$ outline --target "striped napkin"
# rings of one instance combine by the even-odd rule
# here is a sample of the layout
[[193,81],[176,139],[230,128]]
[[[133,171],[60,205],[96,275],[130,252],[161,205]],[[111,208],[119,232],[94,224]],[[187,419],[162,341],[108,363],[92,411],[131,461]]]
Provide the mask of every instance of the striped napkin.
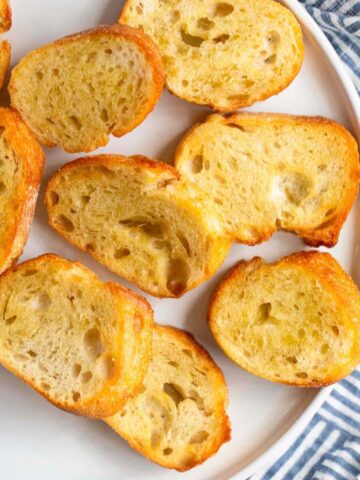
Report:
[[[329,397],[308,425],[305,430],[294,442],[289,449],[278,458],[274,458],[274,462],[264,470],[251,477],[252,480],[360,480],[360,368],[350,376],[337,384]],[[299,0],[320,26],[349,70],[357,89],[360,95],[360,0]]]

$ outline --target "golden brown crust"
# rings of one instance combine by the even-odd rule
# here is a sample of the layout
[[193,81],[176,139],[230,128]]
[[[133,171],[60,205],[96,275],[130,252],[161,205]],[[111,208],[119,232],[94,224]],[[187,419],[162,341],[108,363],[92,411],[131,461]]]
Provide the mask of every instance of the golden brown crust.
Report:
[[28,236],[29,231],[34,212],[44,166],[45,155],[34,136],[22,120],[19,114],[14,110],[10,109],[0,108],[0,127],[4,128],[4,135],[17,156],[21,160],[23,169],[21,182],[17,189],[13,199],[15,205],[17,205],[10,229],[7,233],[8,238],[5,248],[0,254],[0,273],[11,266],[18,258],[21,255]]
[[[266,124],[289,125],[289,124],[298,125],[307,124],[331,127],[334,132],[334,136],[340,136],[345,139],[348,147],[349,155],[347,160],[351,168],[351,174],[347,183],[346,195],[342,202],[341,207],[336,213],[336,219],[333,217],[329,219],[328,225],[325,224],[323,228],[316,229],[308,229],[304,228],[300,225],[289,230],[303,239],[305,243],[311,246],[316,247],[320,246],[333,247],[337,244],[341,229],[347,218],[356,199],[359,187],[360,173],[359,152],[357,142],[347,129],[340,124],[330,119],[319,116],[302,116],[286,114],[272,113],[265,113],[235,112],[222,115],[216,114],[211,114],[205,117],[204,121],[196,124],[187,132],[181,140],[176,149],[174,157],[174,166],[178,168],[183,154],[183,150],[187,142],[190,137],[198,127],[207,122],[213,122],[225,125],[234,124],[245,127],[255,127]],[[231,236],[234,241],[252,246],[254,246],[267,240],[279,229],[275,226],[266,225],[259,234],[259,239],[252,241],[245,240],[235,234]]]
[[[143,447],[131,437],[123,432],[118,432],[128,443],[133,448],[150,460],[166,468],[174,469],[180,472],[183,472],[198,466],[216,453],[224,443],[230,441],[231,437],[231,427],[230,420],[226,413],[226,409],[228,405],[228,398],[225,377],[208,352],[197,342],[192,334],[183,330],[170,326],[162,326],[154,324],[154,329],[159,333],[172,337],[177,342],[183,343],[185,347],[195,351],[197,355],[201,356],[202,362],[206,363],[212,375],[218,377],[216,382],[219,386],[219,392],[222,392],[218,399],[214,414],[215,418],[221,418],[221,425],[218,435],[214,437],[213,441],[208,447],[207,451],[197,461],[184,466],[179,466],[177,463],[165,462],[158,458],[151,449],[147,449]],[[114,422],[106,422],[116,431]]]
[[[165,82],[167,90],[173,95],[193,104],[200,104],[217,111],[229,111],[236,110],[240,108],[244,108],[278,94],[289,86],[298,74],[302,66],[304,59],[304,46],[302,30],[295,16],[289,9],[279,3],[278,8],[283,9],[283,13],[287,15],[292,22],[294,27],[294,36],[296,37],[296,41],[299,54],[299,62],[293,65],[293,70],[286,81],[282,84],[279,84],[273,91],[265,93],[261,93],[256,96],[252,96],[247,100],[243,99],[235,100],[224,107],[218,104],[214,101],[213,103],[201,103],[195,96],[185,95],[181,95],[170,88],[165,76]],[[132,0],[126,0],[124,5],[120,13],[118,20],[119,24],[127,24],[128,11]]]
[[[55,399],[45,390],[37,387],[35,383],[15,369],[13,365],[9,365],[7,361],[0,357],[1,364],[28,385],[36,391],[52,404],[61,409],[79,415],[86,416],[92,418],[104,418],[115,414],[126,402],[130,398],[136,394],[141,386],[141,382],[145,374],[150,359],[151,349],[148,348],[151,341],[153,318],[153,312],[147,301],[138,295],[125,288],[111,282],[104,283],[104,287],[109,289],[113,295],[118,297],[119,305],[123,304],[127,296],[130,303],[137,304],[140,308],[138,313],[142,315],[142,322],[140,328],[136,324],[135,336],[143,332],[145,339],[143,360],[144,364],[137,373],[137,380],[140,385],[135,382],[130,387],[127,395],[124,396],[122,390],[118,390],[113,388],[124,374],[123,369],[123,365],[119,361],[112,377],[101,391],[91,397],[72,404],[71,406]],[[77,261],[72,261],[66,260],[52,253],[46,253],[34,259],[27,260],[3,273],[0,277],[1,279],[18,270],[39,264],[50,261],[58,261],[62,269],[70,269],[75,265],[84,272],[86,276],[98,281],[100,281],[96,274]],[[118,355],[121,355],[123,340],[123,322],[119,322],[118,341]],[[119,309],[119,317],[121,317],[123,312]],[[129,364],[125,366],[129,369]]]
[[[351,319],[355,325],[360,325],[360,295],[358,289],[349,275],[343,270],[339,264],[330,254],[316,251],[303,251],[290,255],[270,264],[272,266],[294,265],[305,269],[307,274],[312,276],[327,287],[331,292],[333,297],[341,308],[348,310]],[[332,372],[332,376],[316,381],[298,378],[296,383],[275,379],[264,371],[259,371],[240,364],[227,350],[226,345],[217,329],[215,315],[215,305],[218,299],[224,295],[224,291],[229,283],[239,281],[240,277],[245,277],[240,280],[242,284],[256,270],[268,265],[261,257],[255,257],[249,261],[242,260],[236,263],[220,281],[213,292],[208,309],[208,321],[209,327],[215,339],[219,345],[229,357],[242,368],[248,372],[268,380],[292,386],[318,388],[330,385],[340,380],[352,372],[360,362],[360,335],[358,335],[358,342],[354,349],[351,362],[346,366]]]
[[[104,155],[83,157],[68,163],[61,167],[50,179],[46,187],[44,200],[48,214],[49,222],[51,227],[71,244],[77,248],[91,255],[99,262],[103,263],[102,259],[94,251],[90,251],[74,242],[67,236],[63,232],[52,219],[51,191],[55,189],[56,183],[60,174],[65,174],[73,168],[102,165],[111,167],[112,166],[116,167],[120,162],[136,168],[150,170],[160,175],[164,173],[170,177],[164,183],[171,183],[174,181],[180,180],[181,176],[177,169],[168,164],[139,155],[135,155],[131,157],[125,157],[120,155],[102,154]],[[220,235],[214,233],[208,243],[208,254],[209,260],[205,267],[204,275],[198,281],[194,282],[185,290],[178,294],[169,292],[165,295],[161,294],[149,284],[139,284],[136,275],[126,277],[127,280],[136,284],[143,290],[152,295],[159,298],[179,298],[192,289],[197,287],[211,277],[224,260],[231,246],[231,240],[226,234]],[[195,217],[199,217],[199,211],[192,198],[188,198],[184,197],[182,200],[183,204]],[[106,265],[108,269],[118,274],[110,265]]]
[[[57,46],[75,42],[94,37],[100,37],[103,35],[110,35],[123,38],[137,45],[144,55],[152,69],[153,77],[152,89],[147,101],[142,110],[132,123],[128,123],[124,128],[112,132],[111,128],[100,138],[96,139],[96,147],[92,144],[82,150],[88,152],[92,151],[99,147],[107,145],[108,141],[108,136],[112,134],[117,137],[123,136],[138,126],[154,108],[162,93],[164,84],[164,75],[162,61],[160,54],[157,47],[147,35],[140,30],[124,25],[114,24],[116,25],[103,25],[67,36],[54,42],[41,47],[31,52],[21,60],[20,64],[13,69],[8,88],[11,98],[11,103],[14,108],[18,108],[13,99],[16,93],[16,88],[14,84],[14,78],[16,78],[17,69],[25,63],[31,56],[40,52],[45,52],[49,49],[56,48]],[[38,140],[49,149],[56,146],[43,137]],[[70,153],[77,153],[79,150],[66,150]]]
[[8,0],[0,0],[0,32],[4,32],[9,30],[11,26],[12,20],[12,13],[10,5]]
[[11,46],[9,42],[5,40],[0,42],[0,89],[3,87],[6,77],[7,72],[9,68],[10,63],[11,51]]

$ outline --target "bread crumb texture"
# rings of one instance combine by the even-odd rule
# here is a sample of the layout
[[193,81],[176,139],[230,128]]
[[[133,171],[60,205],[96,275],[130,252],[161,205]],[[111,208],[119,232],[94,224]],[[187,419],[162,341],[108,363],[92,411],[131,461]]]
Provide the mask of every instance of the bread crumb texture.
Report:
[[212,298],[209,313],[209,324],[214,337],[227,355],[245,370],[271,381],[300,386],[320,387],[335,382],[348,375],[360,363],[360,294],[352,280],[329,254],[317,252],[300,252],[268,265],[258,257],[248,262],[240,262],[219,284]]
[[143,29],[152,38],[161,51],[166,75],[166,85],[171,92],[188,101],[211,106],[218,110],[230,110],[250,105],[277,93],[286,88],[297,74],[302,64],[304,52],[301,28],[293,14],[279,3],[272,0],[227,0],[223,2],[208,0],[194,0],[190,2],[186,0],[127,0],[118,21]]
[[9,2],[8,0],[0,0],[0,33],[6,32],[10,29],[12,21],[12,14]]
[[152,316],[151,310],[144,300],[117,286],[103,283],[90,271],[78,263],[68,261],[54,255],[44,255],[36,259],[28,261],[0,276],[0,359],[1,363],[57,406],[75,413],[96,417],[101,417],[114,414],[140,386],[147,367],[151,340]]
[[162,91],[163,85],[163,75],[161,58],[156,47],[148,37],[140,31],[126,26],[114,25],[100,27],[67,37],[31,52],[22,59],[12,72],[9,88],[12,103],[41,142],[48,147],[58,145],[68,152],[90,151],[107,144],[109,133],[120,136],[136,127],[154,107]]
[[181,180],[177,171],[168,165],[141,157],[128,158],[117,155],[103,155],[77,160],[66,165],[52,177],[47,187],[45,198],[51,225],[70,242],[89,253],[112,270],[152,294],[161,297],[177,297],[206,280],[222,263],[230,248],[230,240],[224,235],[218,218],[207,208],[206,198],[195,186],[190,189]]
[[228,233],[241,243],[252,245],[265,241],[278,229],[295,232],[309,244],[315,246],[321,245],[334,246],[337,242],[340,231],[356,198],[359,181],[359,155],[356,141],[344,127],[330,120],[318,117],[301,117],[277,114],[245,114],[210,115],[205,122],[194,126],[179,145],[175,157],[175,165],[180,171],[186,181],[192,182],[205,191],[211,200]]
[[230,423],[225,411],[228,401],[228,394],[223,374],[207,353],[189,334],[173,328],[156,326],[153,335],[153,355],[140,394],[128,402],[124,408],[106,421],[115,431],[128,441],[130,445],[151,460],[165,467],[182,471],[187,470],[201,463],[216,452],[224,442],[230,440]]

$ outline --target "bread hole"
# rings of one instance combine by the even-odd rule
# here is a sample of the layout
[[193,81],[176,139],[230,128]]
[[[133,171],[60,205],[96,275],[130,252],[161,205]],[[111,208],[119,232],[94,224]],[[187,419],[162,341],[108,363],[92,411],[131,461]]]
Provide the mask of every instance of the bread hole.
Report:
[[277,149],[281,149],[281,144],[277,141],[274,142],[274,147]]
[[189,84],[188,80],[184,79],[183,81],[182,79],[182,85],[185,87],[187,87]]
[[87,383],[91,380],[93,376],[91,372],[89,371],[84,372],[81,376],[81,383]]
[[32,303],[32,307],[37,310],[47,310],[50,306],[52,303],[52,301],[46,292],[42,292],[33,298]]
[[174,402],[177,405],[184,400],[185,397],[180,387],[172,383],[165,383],[163,386],[163,390]]
[[130,255],[131,252],[130,251],[128,248],[118,248],[120,249],[116,249],[114,253],[114,258],[119,259],[121,259]]
[[292,364],[297,364],[298,362],[297,357],[295,356],[289,356],[287,357],[286,358],[287,362],[288,362]]
[[56,123],[50,118],[46,118],[46,121],[51,124],[54,125],[56,125]]
[[169,17],[171,18],[169,18],[172,23],[177,23],[180,19],[180,12],[178,10],[174,10],[170,12]]
[[204,39],[198,36],[192,35],[186,32],[182,29],[181,30],[181,38],[183,42],[189,46],[199,48],[204,41]]
[[201,155],[197,155],[191,160],[190,164],[191,172],[195,174],[197,174],[201,172],[203,168],[203,156]]
[[62,214],[57,216],[56,221],[57,225],[63,230],[67,232],[73,232],[75,229],[75,227],[72,221],[66,216]]
[[18,354],[14,354],[13,357],[16,361],[21,362],[26,362],[28,361],[28,357],[25,355],[21,353],[16,353]]
[[186,355],[191,358],[193,358],[192,352],[190,350],[186,349],[182,349],[182,353]]
[[95,251],[95,244],[92,242],[90,242],[85,245],[85,249],[88,251],[93,252]]
[[100,357],[100,356],[105,350],[105,349],[101,340],[101,336],[99,330],[96,328],[92,328],[85,333],[84,338],[84,345],[89,357],[94,360]]
[[53,70],[52,68],[52,74],[55,76],[59,76],[60,71],[59,70],[58,68],[54,68]]
[[49,194],[49,198],[51,206],[54,206],[58,204],[60,198],[58,193],[54,191],[50,191]]
[[217,44],[220,43],[225,43],[230,37],[230,35],[228,34],[221,34],[213,39],[213,42]]
[[238,124],[234,123],[229,123],[225,125],[231,128],[235,128],[243,132],[246,132],[245,128],[242,126]]
[[157,239],[152,242],[152,246],[157,250],[159,250],[170,249],[170,245],[168,241],[164,240],[157,240]]
[[234,6],[228,3],[224,2],[219,2],[221,3],[216,3],[213,8],[213,14],[214,16],[225,17],[231,14],[234,10]]
[[189,398],[194,401],[199,409],[199,410],[203,411],[205,410],[205,406],[203,398],[202,398],[196,390],[190,390],[189,393]]
[[189,257],[191,256],[191,251],[190,244],[186,237],[181,232],[177,232],[177,236],[180,242],[184,248],[186,252]]
[[197,432],[190,438],[189,443],[192,444],[198,444],[202,443],[207,440],[208,436],[209,438],[209,434],[208,432],[204,430],[201,430]]
[[327,169],[327,165],[325,164],[321,164],[317,167],[319,171],[325,171]]
[[28,350],[27,353],[31,358],[35,358],[37,357],[37,353],[32,350]]
[[16,321],[17,317],[18,316],[14,315],[6,319],[5,320],[5,324],[9,326],[10,325],[11,325]]
[[273,64],[275,63],[277,58],[277,54],[272,54],[272,55],[268,57],[263,61],[267,64]]
[[300,372],[296,373],[296,376],[301,379],[306,379],[308,378],[308,374],[305,372]]
[[312,190],[313,185],[311,179],[303,174],[299,172],[289,172],[282,175],[275,177],[274,184],[274,189],[281,193],[285,196],[287,200],[297,206],[299,206],[309,195]]
[[331,215],[336,212],[336,208],[335,207],[330,209],[325,213],[326,218],[327,217]]
[[145,223],[141,225],[140,226],[141,230],[144,232],[148,235],[155,238],[162,238],[163,234],[163,229],[161,224],[157,223]]
[[77,131],[81,130],[82,124],[80,120],[75,116],[73,115],[68,117],[71,124]]
[[278,321],[275,317],[271,316],[272,307],[271,303],[267,302],[266,302],[259,305],[255,316],[255,325],[261,325],[270,324],[277,325]]
[[281,36],[280,35],[277,31],[273,30],[268,33],[267,40],[271,45],[273,48],[277,48],[281,40]]
[[105,48],[105,53],[109,55],[112,55],[113,54],[113,50],[109,48],[107,48],[106,50]]
[[169,365],[175,368],[178,368],[179,367],[179,363],[175,361],[169,361],[168,364]]
[[105,123],[107,123],[109,119],[107,110],[105,109],[106,108],[102,109],[100,116],[102,121]]
[[332,331],[335,336],[339,336],[339,328],[335,325],[334,324],[331,328]]
[[325,355],[327,353],[328,353],[330,346],[329,348],[329,344],[323,344],[321,347],[321,353]]
[[73,391],[72,398],[74,402],[78,402],[79,401],[81,396],[79,392],[75,391],[74,393]]
[[6,191],[7,189],[7,188],[4,182],[2,181],[0,181],[0,194]]
[[163,450],[163,454],[167,456],[172,454],[173,450],[173,449],[168,447]]
[[97,52],[91,52],[88,56],[86,62],[89,63],[93,61],[97,58]]
[[43,78],[43,72],[39,71],[36,71],[36,75],[37,79],[42,80]]
[[81,372],[82,368],[82,366],[80,364],[76,363],[72,366],[72,374],[74,378],[78,378]]
[[114,375],[115,371],[115,363],[113,358],[108,356],[106,356],[99,359],[96,368],[99,375],[103,378],[107,380],[107,379],[111,379]]
[[207,30],[211,30],[215,25],[215,23],[213,21],[206,17],[203,17],[198,20],[197,24],[200,29]]
[[319,230],[327,228],[333,225],[336,221],[336,216],[335,216],[331,218],[327,220],[326,220],[314,228],[314,230]]
[[41,382],[41,388],[46,391],[48,391],[52,388],[51,387],[48,383],[44,382]]
[[190,274],[189,266],[184,260],[178,259],[169,259],[168,263],[166,275],[168,280],[167,281],[167,287],[170,293],[175,296],[179,296],[186,290],[188,281]]

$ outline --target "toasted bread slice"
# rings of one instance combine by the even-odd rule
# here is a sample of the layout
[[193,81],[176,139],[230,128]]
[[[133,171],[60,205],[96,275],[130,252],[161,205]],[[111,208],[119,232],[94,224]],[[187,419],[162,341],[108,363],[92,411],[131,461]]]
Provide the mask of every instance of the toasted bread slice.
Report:
[[11,16],[12,18],[12,14],[9,2],[8,0],[0,0],[0,33],[6,32],[10,29],[12,21]]
[[0,89],[3,87],[6,77],[10,62],[11,51],[11,47],[9,42],[5,40],[1,41],[0,42]]
[[166,85],[171,92],[188,101],[209,106],[218,110],[227,111],[250,105],[278,93],[287,87],[299,72],[303,60],[304,52],[301,28],[294,15],[278,2],[271,0],[227,0],[223,2],[215,2],[211,0],[185,0],[165,2],[161,0],[127,0],[120,16],[119,22],[143,29],[157,44],[162,54],[166,77]]
[[137,392],[143,380],[151,353],[152,310],[145,300],[116,284],[101,282],[95,274],[77,262],[71,262],[50,253],[24,263],[4,273],[0,278],[0,362],[55,405],[71,412],[97,418],[112,415],[120,409],[128,399]]
[[217,213],[221,217],[227,232],[241,243],[252,245],[265,241],[278,229],[292,231],[301,237],[310,245],[334,246],[337,242],[340,231],[355,200],[357,194],[360,174],[358,149],[355,140],[345,128],[330,120],[317,117],[303,117],[275,114],[258,114],[244,113],[227,116],[210,115],[204,123],[194,126],[179,145],[175,157],[175,165],[187,181],[192,181],[211,196]]
[[227,355],[241,367],[256,375],[272,381],[303,387],[320,387],[337,381],[349,374],[360,363],[360,294],[352,280],[329,254],[312,251],[297,253],[269,265],[259,258],[255,258],[249,262],[239,262],[233,269],[219,284],[212,298],[209,313],[209,324],[214,337]]
[[48,147],[58,145],[68,152],[91,151],[108,143],[108,135],[122,136],[140,124],[154,107],[163,90],[163,74],[161,58],[156,47],[148,37],[140,31],[127,26],[114,25],[99,27],[62,39],[31,52],[22,59],[12,72],[9,87],[12,103],[41,142]]
[[222,444],[230,439],[230,422],[225,411],[228,401],[227,388],[223,374],[208,354],[194,339],[191,335],[171,327],[155,326],[153,336],[153,353],[149,368],[144,380],[141,393],[129,401],[124,408],[111,418],[106,419],[107,423],[128,442],[131,446],[151,460],[165,467],[183,471],[187,470],[201,463],[218,451]]
[[10,109],[0,108],[0,229],[0,272],[2,272],[13,264],[21,254],[27,239],[30,226],[33,216],[39,188],[42,176],[44,162],[45,158],[44,153],[32,134],[16,112]]
[[81,159],[68,163],[53,176],[46,189],[45,199],[51,226],[74,245],[88,252],[113,271],[153,295],[161,297],[177,297],[206,280],[222,263],[229,250],[230,242],[223,234],[218,219],[207,206],[205,197],[195,186],[190,190],[181,180],[177,171],[171,166],[139,156],[130,158],[114,155],[101,155]]

